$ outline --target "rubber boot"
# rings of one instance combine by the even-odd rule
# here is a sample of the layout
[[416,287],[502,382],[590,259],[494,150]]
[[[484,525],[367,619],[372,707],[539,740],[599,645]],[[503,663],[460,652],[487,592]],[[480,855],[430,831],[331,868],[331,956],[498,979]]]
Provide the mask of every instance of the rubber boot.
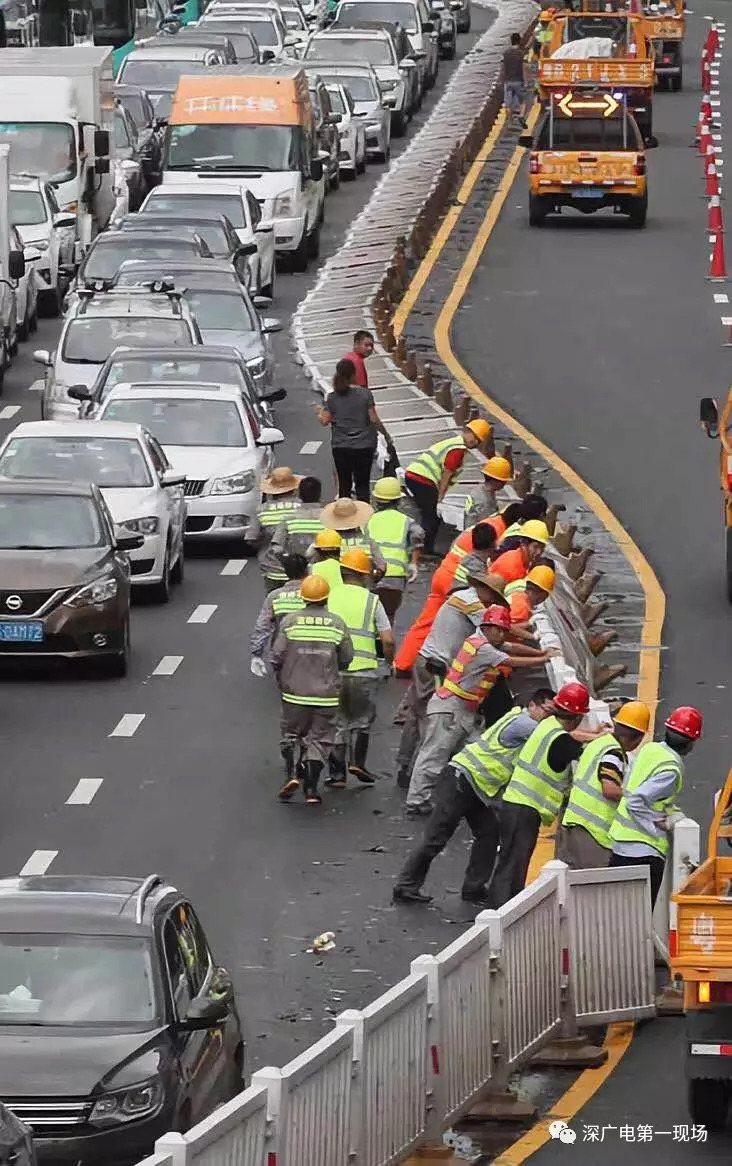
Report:
[[309,760],[305,763],[307,768],[307,776],[305,784],[305,802],[309,805],[320,805],[322,800],[317,791],[319,778],[324,764],[320,761]]
[[352,761],[349,767],[348,772],[359,780],[362,784],[373,785],[377,779],[366,767],[366,759],[369,745],[370,735],[368,731],[359,730],[355,735],[355,739],[353,743]]
[[295,773],[295,750],[293,746],[282,746],[281,753],[285,768],[285,783],[281,789],[278,796],[281,801],[288,801],[299,788],[299,781]]
[[329,757],[329,773],[325,780],[325,784],[330,787],[336,789],[342,789],[346,787],[346,766],[347,748],[345,744],[337,744],[333,749]]

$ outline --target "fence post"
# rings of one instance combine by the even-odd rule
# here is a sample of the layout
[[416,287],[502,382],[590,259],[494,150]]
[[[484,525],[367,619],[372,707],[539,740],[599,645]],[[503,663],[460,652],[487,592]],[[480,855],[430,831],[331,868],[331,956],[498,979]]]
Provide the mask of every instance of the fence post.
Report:
[[349,1140],[350,1140],[351,1161],[361,1166],[364,1142],[364,1122],[368,1120],[364,1112],[362,1065],[363,1061],[364,1026],[363,1012],[354,1009],[347,1009],[335,1017],[335,1027],[339,1030],[346,1028],[352,1029],[353,1050]]
[[426,1133],[428,1142],[435,1141],[442,1145],[442,1125],[447,1109],[447,1099],[444,1072],[444,1052],[441,1040],[441,1022],[439,992],[439,967],[434,955],[424,954],[411,961],[410,974],[424,974],[427,980],[428,992],[428,1039],[430,1056],[428,1070],[428,1093],[426,1113]]
[[[664,877],[653,914],[654,948],[664,962],[668,963],[670,956],[676,952],[678,906],[671,901],[671,897],[700,862],[700,828],[698,822],[684,816],[674,824],[670,852],[664,871]],[[658,1016],[681,1015],[683,1011],[683,995],[676,983],[672,982],[662,988],[657,997]]]
[[285,1166],[282,1147],[285,1143],[283,1132],[286,1115],[286,1092],[282,1087],[282,1073],[280,1068],[269,1066],[256,1071],[251,1077],[251,1085],[265,1086],[267,1090],[267,1166]]
[[188,1145],[183,1135],[179,1133],[175,1133],[171,1132],[164,1135],[155,1142],[155,1153],[166,1153],[171,1155],[174,1166],[188,1166]]

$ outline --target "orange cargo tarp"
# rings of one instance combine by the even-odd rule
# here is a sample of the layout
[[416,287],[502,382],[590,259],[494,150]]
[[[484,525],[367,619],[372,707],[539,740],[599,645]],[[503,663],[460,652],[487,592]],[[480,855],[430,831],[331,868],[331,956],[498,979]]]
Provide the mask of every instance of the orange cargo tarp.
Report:
[[254,75],[248,76],[224,75],[210,76],[202,75],[182,76],[177,86],[169,124],[240,124],[302,125],[307,119],[311,107],[305,78],[283,78]]
[[619,60],[608,58],[596,58],[583,60],[559,59],[540,60],[538,70],[538,80],[541,85],[556,86],[554,85],[569,86],[590,82],[599,85],[613,85],[644,87],[652,87],[654,80],[654,65],[652,60],[643,61]]

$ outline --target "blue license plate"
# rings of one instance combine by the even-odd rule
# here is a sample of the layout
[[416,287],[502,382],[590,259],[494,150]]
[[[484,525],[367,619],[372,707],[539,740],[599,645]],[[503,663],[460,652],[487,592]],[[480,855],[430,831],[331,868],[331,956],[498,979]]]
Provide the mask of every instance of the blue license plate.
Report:
[[573,198],[599,198],[603,196],[604,192],[602,189],[591,188],[587,187],[582,187],[578,188],[572,188],[571,194]]
[[41,642],[44,638],[44,625],[42,621],[36,620],[18,621],[0,620],[0,642]]

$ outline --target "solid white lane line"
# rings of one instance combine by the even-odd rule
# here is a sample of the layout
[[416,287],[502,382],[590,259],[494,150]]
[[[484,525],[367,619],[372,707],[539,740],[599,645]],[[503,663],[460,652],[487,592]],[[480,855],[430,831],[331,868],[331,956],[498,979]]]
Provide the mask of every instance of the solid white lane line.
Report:
[[201,604],[196,607],[187,621],[190,624],[204,624],[208,622],[216,610],[218,605],[212,604]]
[[39,876],[45,874],[51,864],[58,854],[58,850],[35,850],[22,868],[19,873],[21,877]]
[[722,303],[728,303],[728,295],[724,293],[714,293],[714,302],[719,304]]
[[145,714],[124,714],[118,723],[109,735],[111,737],[132,737],[145,718]]
[[154,670],[152,676],[168,676],[173,675],[183,660],[183,656],[177,655],[167,655],[162,657],[159,663]]
[[103,778],[81,778],[65,803],[68,805],[89,805],[103,782]]
[[22,406],[20,405],[8,405],[0,409],[0,420],[10,419],[16,415],[21,410]]
[[240,575],[246,566],[248,560],[244,559],[230,559],[225,563],[220,572],[221,576],[236,576]]
[[322,441],[307,441],[300,450],[300,455],[312,455],[316,454],[322,445]]

